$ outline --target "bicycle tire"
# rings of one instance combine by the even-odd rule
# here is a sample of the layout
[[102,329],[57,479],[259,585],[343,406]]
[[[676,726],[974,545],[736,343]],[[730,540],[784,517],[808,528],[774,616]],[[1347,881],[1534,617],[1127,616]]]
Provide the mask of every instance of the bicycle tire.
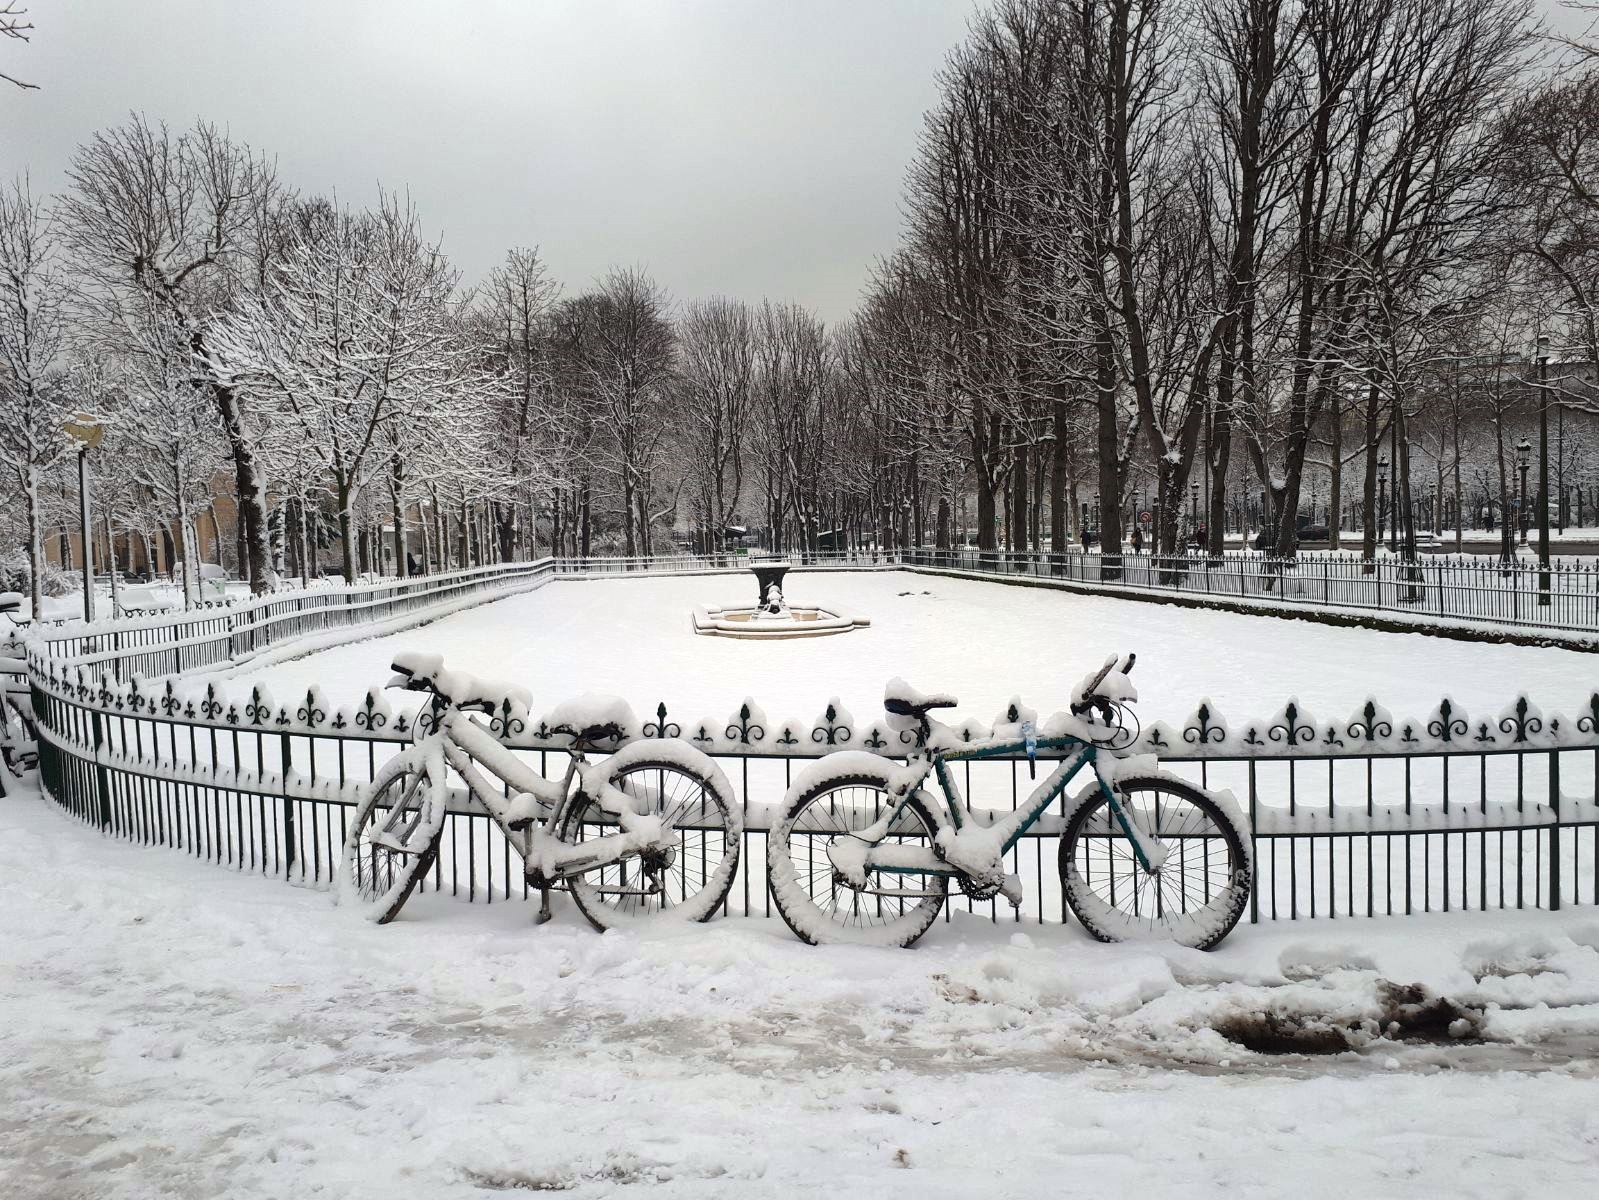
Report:
[[[1086,791],[1068,814],[1059,847],[1060,878],[1067,903],[1086,929],[1100,941],[1169,940],[1198,949],[1213,949],[1236,925],[1251,895],[1252,871],[1248,834],[1232,800],[1169,775],[1132,775],[1114,784],[1122,802],[1140,806],[1162,843],[1178,842],[1158,876],[1144,874],[1109,812],[1109,803],[1097,786]],[[1197,902],[1190,902],[1189,884],[1203,890]],[[1125,881],[1118,898],[1116,881],[1122,868]],[[1158,802],[1163,795],[1169,801],[1163,813]]]
[[[437,857],[445,815],[443,765],[439,757],[409,750],[386,762],[356,807],[346,833],[338,880],[337,903],[354,909],[378,925],[392,922]],[[371,832],[380,829],[401,830],[403,841],[418,848],[413,851],[399,851],[371,843]]]
[[[569,877],[568,888],[578,908],[594,927],[602,931],[665,919],[706,922],[722,907],[732,887],[741,858],[743,823],[725,776],[710,758],[681,743],[644,742],[631,744],[605,760],[595,781],[630,795],[648,811],[678,825],[678,844],[665,861],[651,862],[648,855],[631,855],[590,873]],[[567,801],[554,825],[562,842],[579,843],[586,828],[614,834],[617,824],[592,797],[587,783]]]

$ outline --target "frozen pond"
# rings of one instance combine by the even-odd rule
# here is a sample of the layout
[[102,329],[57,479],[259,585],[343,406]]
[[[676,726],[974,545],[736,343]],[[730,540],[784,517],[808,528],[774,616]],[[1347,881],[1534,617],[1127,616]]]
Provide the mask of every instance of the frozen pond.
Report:
[[1346,717],[1372,696],[1398,716],[1425,718],[1445,693],[1470,714],[1492,717],[1523,692],[1546,711],[1575,714],[1599,684],[1599,657],[1571,650],[1483,644],[1109,598],[904,572],[795,572],[788,580],[793,601],[836,606],[871,619],[871,626],[837,638],[759,642],[697,637],[689,619],[695,604],[747,604],[752,588],[747,575],[556,581],[540,590],[472,609],[415,629],[236,674],[240,682],[264,681],[279,701],[317,683],[335,705],[352,702],[385,678],[392,655],[404,648],[442,653],[450,666],[525,686],[538,713],[575,694],[594,690],[622,695],[642,714],[664,700],[675,719],[724,716],[752,696],[772,719],[812,721],[835,696],[860,721],[876,716],[885,681],[900,675],[921,689],[951,691],[961,699],[959,714],[989,721],[1017,694],[1044,714],[1065,706],[1071,685],[1114,652],[1137,651],[1141,717],[1178,722],[1204,698],[1234,721],[1271,716],[1291,697],[1321,719]]

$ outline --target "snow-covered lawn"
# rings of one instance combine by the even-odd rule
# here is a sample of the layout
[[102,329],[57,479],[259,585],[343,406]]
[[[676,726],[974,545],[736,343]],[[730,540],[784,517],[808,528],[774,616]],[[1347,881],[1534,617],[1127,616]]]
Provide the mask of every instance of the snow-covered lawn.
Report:
[[[481,906],[427,897],[387,929],[362,925],[320,893],[104,838],[25,790],[0,805],[0,1196],[13,1200],[76,1197],[481,1197],[523,1190],[692,1197],[1150,1195],[1588,1197],[1599,1174],[1599,915],[1590,910],[1241,929],[1217,954],[1098,946],[1075,928],[1018,931],[971,918],[941,925],[913,952],[805,948],[776,920],[731,920],[650,936],[596,935],[565,906],[554,924],[533,928],[529,904]],[[1239,1043],[1286,1037],[1357,1047],[1329,1057],[1256,1053]],[[1428,1027],[1416,1042],[1375,1039],[1385,1021],[1408,1014]]]
[[384,678],[396,650],[441,652],[452,667],[517,683],[531,690],[536,714],[575,694],[598,690],[622,695],[643,715],[664,700],[676,719],[723,718],[751,696],[776,720],[813,721],[835,695],[863,723],[879,715],[884,682],[898,675],[925,690],[952,690],[961,700],[960,714],[988,722],[1017,694],[1044,713],[1065,707],[1072,684],[1114,652],[1137,651],[1141,717],[1179,723],[1206,697],[1234,723],[1271,717],[1292,696],[1321,717],[1346,717],[1372,696],[1400,717],[1426,718],[1446,693],[1469,712],[1492,717],[1522,692],[1547,711],[1577,712],[1599,683],[1599,658],[1571,650],[1480,644],[1126,600],[904,572],[852,573],[794,571],[787,582],[792,601],[820,603],[869,617],[871,628],[833,637],[764,643],[694,635],[689,618],[694,605],[750,603],[756,587],[749,575],[556,581],[538,591],[481,606],[404,633],[329,650],[294,662],[240,670],[228,692],[244,696],[248,682],[263,681],[280,700],[319,684],[334,704],[353,703]]

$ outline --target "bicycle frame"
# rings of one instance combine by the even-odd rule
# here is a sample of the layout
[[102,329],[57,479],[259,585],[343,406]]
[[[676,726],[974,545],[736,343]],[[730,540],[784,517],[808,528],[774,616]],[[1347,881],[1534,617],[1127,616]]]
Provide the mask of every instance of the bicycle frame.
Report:
[[[1113,784],[1101,764],[1101,748],[1071,735],[1033,740],[1030,752],[1026,739],[995,739],[949,749],[924,749],[914,755],[895,784],[904,787],[890,814],[852,837],[872,843],[861,858],[861,869],[898,874],[936,874],[951,878],[972,873],[949,859],[949,845],[942,854],[929,847],[879,844],[930,773],[936,776],[957,846],[961,831],[975,827],[989,831],[985,842],[999,841],[996,858],[1010,851],[1086,766],[1092,768],[1108,806],[1130,843],[1141,867],[1148,872],[1158,871],[1167,857],[1166,849],[1143,824],[1141,814],[1120,804]],[[1027,754],[1040,749],[1071,751],[1016,810],[987,825],[978,825],[949,768],[952,763]]]
[[[628,795],[608,786],[602,795],[588,796],[617,821],[618,831],[572,844],[558,838],[554,824],[568,801],[576,798],[571,789],[574,779],[580,780],[577,795],[585,795],[579,774],[587,760],[581,746],[572,746],[566,772],[557,780],[543,776],[526,765],[459,709],[448,708],[438,715],[437,728],[417,745],[436,739],[449,766],[454,769],[524,861],[528,878],[537,886],[597,870],[657,845],[666,834],[658,817],[634,812]],[[500,793],[485,776],[484,769],[515,793],[529,794],[546,814],[534,818],[524,830],[513,827],[517,814],[512,797]]]

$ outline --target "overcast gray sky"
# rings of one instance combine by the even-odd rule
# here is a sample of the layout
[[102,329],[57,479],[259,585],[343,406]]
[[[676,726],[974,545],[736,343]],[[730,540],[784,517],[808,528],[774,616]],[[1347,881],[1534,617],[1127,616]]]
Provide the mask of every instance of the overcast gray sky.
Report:
[[0,44],[0,69],[40,85],[39,92],[0,91],[0,177],[27,170],[37,192],[55,190],[75,145],[136,109],[179,126],[201,115],[276,157],[284,179],[304,192],[336,192],[350,204],[372,203],[378,187],[408,187],[424,219],[473,282],[513,244],[538,244],[557,279],[576,291],[612,263],[643,264],[680,299],[714,294],[796,300],[837,321],[854,306],[870,262],[897,242],[899,186],[944,53],[961,38],[974,0],[434,0],[26,0],[36,27],[31,45]]

